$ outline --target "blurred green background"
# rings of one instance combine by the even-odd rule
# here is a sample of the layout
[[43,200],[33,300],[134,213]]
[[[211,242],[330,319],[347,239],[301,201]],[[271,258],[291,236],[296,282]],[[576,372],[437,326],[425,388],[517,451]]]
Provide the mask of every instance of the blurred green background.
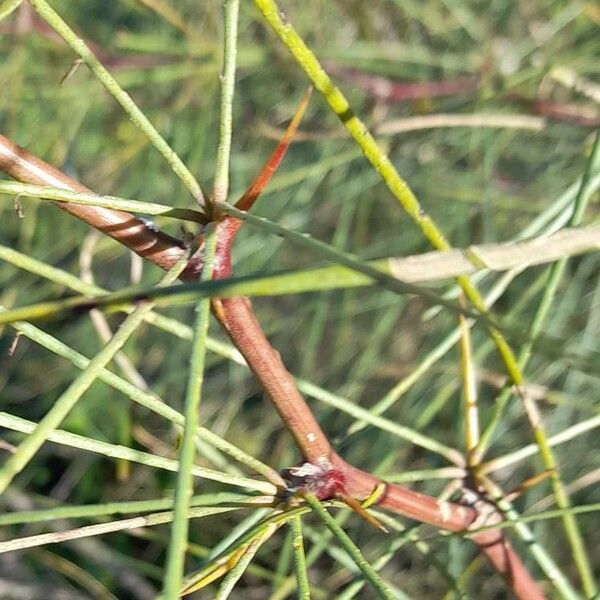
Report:
[[[521,115],[546,119],[539,129],[441,127],[379,137],[391,160],[454,246],[494,242],[516,238],[581,176],[600,115],[597,101],[558,82],[556,67],[572,69],[583,82],[598,85],[600,70],[600,12],[594,3],[527,1],[399,1],[314,1],[285,4],[285,12],[348,96],[356,112],[374,129],[399,118],[442,113]],[[179,206],[192,206],[192,200],[161,157],[83,65],[61,84],[74,59],[72,52],[25,6],[0,23],[0,132],[98,192]],[[171,12],[159,14],[167,2],[124,0],[55,1],[51,3],[95,51],[195,174],[206,192],[211,189],[217,142],[223,11],[219,2],[170,1]],[[428,303],[373,288],[255,300],[257,317],[291,371],[367,409],[410,374],[456,326],[455,316],[443,313],[426,319]],[[297,142],[256,207],[256,213],[325,240],[365,258],[409,255],[431,250],[318,95],[314,93]],[[571,260],[545,331],[557,344],[538,346],[526,375],[539,387],[549,432],[557,432],[598,413],[598,341],[600,334],[600,256],[592,254]],[[261,167],[307,86],[306,78],[248,1],[242,3],[231,172],[232,200],[239,196]],[[0,557],[0,577],[28,588],[31,597],[63,598],[101,597],[59,565],[66,558],[120,599],[151,598],[160,585],[168,529],[158,527],[140,537],[123,533]],[[174,488],[173,475],[138,465],[125,466],[100,457],[47,443],[1,502],[4,510],[161,497]],[[279,469],[297,462],[300,456],[248,371],[215,354],[210,354],[201,413],[202,424]],[[77,373],[75,367],[22,337],[10,357],[13,333],[5,328],[0,339],[0,401],[2,410],[34,421],[40,419]],[[90,437],[170,455],[176,453],[177,433],[167,422],[136,407],[109,387],[97,381],[62,427]],[[464,447],[458,350],[453,347],[400,396],[386,416],[453,447]],[[22,199],[23,219],[19,219],[8,196],[0,202],[0,242],[77,275],[89,228],[48,204]],[[320,421],[346,459],[386,476],[445,466],[444,460],[371,426],[348,437],[352,417],[311,399]],[[127,344],[126,353],[150,388],[177,409],[182,409],[190,344],[146,325]],[[319,260],[248,226],[235,245],[237,275],[313,266]],[[448,585],[408,543],[384,573],[411,598],[443,597]],[[495,307],[507,324],[527,326],[543,292],[543,268],[535,267],[516,277]],[[0,264],[0,304],[11,307],[66,296],[71,291],[6,264]],[[99,239],[93,250],[92,274],[99,285],[114,290],[132,284],[129,253],[111,240]],[[483,329],[474,329],[483,419],[488,417],[504,371]],[[282,533],[261,550],[257,562],[268,574],[249,574],[234,598],[269,598],[276,588]],[[571,482],[600,468],[591,432],[557,449],[565,482]],[[103,346],[89,318],[43,324],[43,328],[88,357]],[[491,455],[498,456],[532,441],[518,403],[514,402],[497,433]],[[389,84],[459,81],[457,91],[435,98],[423,85],[412,100],[387,100],[371,88]],[[461,541],[433,538],[436,555],[458,577],[475,552]],[[226,536],[240,517],[211,518],[192,525],[191,540],[209,548]],[[310,574],[317,586],[334,596],[344,580],[331,556],[324,553]],[[469,586],[474,598],[504,598],[504,586],[485,566]],[[540,462],[532,460],[498,474],[506,490],[539,471]],[[378,547],[378,536],[353,517],[348,529],[367,554]],[[554,545],[563,533],[559,521],[543,521],[533,527],[541,542]],[[576,505],[600,501],[598,487],[586,485],[572,497]],[[521,510],[548,495],[548,484],[541,484],[516,503]],[[600,543],[590,515],[579,519],[590,550]],[[2,539],[44,531],[42,526],[3,528]],[[413,488],[437,495],[445,482],[412,482]],[[161,274],[157,268],[145,264],[141,280],[154,284]],[[169,309],[168,314],[192,324],[192,309]],[[176,222],[156,219],[172,235],[182,234]],[[586,223],[598,219],[597,201],[586,214]],[[480,286],[486,292],[498,278],[487,277]],[[18,435],[2,431],[2,438],[16,444]],[[225,340],[214,321],[209,334]],[[220,488],[201,481],[202,492]],[[447,284],[434,287],[441,294],[453,286]],[[122,317],[108,317],[114,329]]]

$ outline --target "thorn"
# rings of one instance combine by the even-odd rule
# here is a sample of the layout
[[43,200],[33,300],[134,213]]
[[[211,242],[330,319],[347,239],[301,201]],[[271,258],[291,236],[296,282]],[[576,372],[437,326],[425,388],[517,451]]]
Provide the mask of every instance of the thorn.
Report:
[[511,502],[520,496],[528,490],[556,473],[555,469],[549,469],[535,475],[527,479],[522,482],[512,490],[506,494],[506,499]]
[[229,331],[229,327],[227,321],[227,319],[222,306],[221,300],[217,298],[213,298],[211,301],[212,310],[214,315],[227,331]]
[[16,451],[16,447],[5,440],[0,438],[0,450],[4,450],[10,453],[10,454],[14,454]]
[[345,494],[339,494],[338,498],[344,502],[350,508],[367,522],[384,533],[389,533],[389,530],[375,517],[368,512],[367,511],[362,504],[350,496]]
[[11,357],[15,354],[18,344],[19,341],[23,333],[19,332],[18,331],[15,335],[13,340],[8,350],[8,356]]
[[74,61],[70,67],[62,77],[59,81],[59,85],[62,85],[72,77],[78,68],[83,62],[83,59],[79,58]]
[[300,102],[292,119],[279,143],[253,182],[240,199],[236,202],[235,206],[241,210],[248,211],[262,192],[280,165],[295,134],[308,104],[312,90],[312,86],[310,86]]

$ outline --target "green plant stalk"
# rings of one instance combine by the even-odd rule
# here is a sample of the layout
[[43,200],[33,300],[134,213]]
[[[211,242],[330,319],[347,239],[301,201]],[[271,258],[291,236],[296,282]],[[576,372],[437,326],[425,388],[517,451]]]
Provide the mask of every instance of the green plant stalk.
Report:
[[[104,347],[90,362],[88,366],[71,384],[56,401],[53,406],[41,420],[35,429],[19,446],[3,465],[0,471],[0,494],[4,492],[13,479],[26,465],[30,461],[52,432],[56,429],[91,385],[97,379],[99,374],[135,331],[153,307],[151,303],[139,307],[126,318],[112,338]],[[184,254],[161,280],[161,285],[167,285],[174,282],[187,264],[188,255]]]
[[[79,315],[83,311],[99,308],[107,312],[129,312],[131,308],[130,303],[151,302],[156,306],[163,306],[196,302],[202,297],[230,298],[242,295],[251,296],[273,296],[312,291],[316,289],[338,289],[360,285],[369,285],[369,279],[361,274],[355,275],[356,279],[335,268],[321,270],[298,272],[299,283],[295,281],[290,272],[268,276],[253,275],[228,279],[213,280],[209,282],[165,287],[133,287],[91,299],[86,296],[72,297],[62,300],[39,303],[0,312],[0,324]],[[176,321],[150,312],[145,319],[184,339],[189,339],[188,329]],[[232,353],[212,339],[211,348],[237,362],[241,362],[238,354]],[[517,341],[527,339],[521,327],[513,325],[503,326]],[[545,350],[548,355],[552,356],[551,348],[553,344],[561,343],[565,340],[545,335],[543,339],[550,346]],[[388,276],[381,283],[387,288],[397,288],[390,283],[404,284]],[[589,369],[594,363],[582,363],[578,368]],[[572,354],[566,356],[566,360],[571,361],[579,356]],[[337,279],[337,272],[342,272],[342,284]],[[323,275],[322,279],[314,278],[317,274]],[[364,265],[365,269],[371,270],[370,265]],[[456,310],[461,311],[460,307],[453,305]],[[598,354],[592,351],[591,356]]]
[[163,0],[139,0],[137,1],[147,9],[153,12],[174,28],[178,29],[189,38],[194,39],[194,32],[186,20],[175,8],[170,5],[173,3],[168,3]]
[[[275,567],[273,570],[273,586],[271,590],[269,600],[273,600],[273,596],[281,583],[287,575],[294,560],[293,534],[291,522],[290,522],[281,544],[279,553]],[[294,569],[294,578],[295,576],[295,567]]]
[[[288,49],[298,64],[308,76],[346,128],[369,161],[407,213],[437,250],[449,250],[451,246],[433,220],[423,209],[409,186],[400,176],[388,158],[380,149],[368,129],[353,112],[347,100],[339,89],[335,86],[314,55],[290,23],[284,19],[274,0],[254,0],[255,4],[265,19]],[[511,380],[518,386],[523,382],[523,377],[511,348],[500,331],[489,321],[488,330],[501,356]],[[475,309],[483,315],[487,314],[484,301],[477,289],[466,276],[459,276],[456,280]]]
[[294,518],[290,521],[292,536],[291,540],[294,552],[294,560],[297,588],[297,596],[298,600],[310,600],[310,588],[304,545],[302,525],[302,520],[299,516]]
[[[567,510],[563,517],[563,524],[573,551],[573,555],[585,594],[591,598],[597,596],[598,590],[583,539],[574,515]],[[523,369],[528,362],[531,354],[533,342],[538,335],[544,322],[565,270],[568,259],[564,258],[550,266],[547,286],[529,331],[530,339],[522,349]],[[589,189],[589,181],[594,170],[600,166],[600,128],[597,132],[591,154],[586,166],[580,189],[574,203],[573,213],[568,226],[578,226],[582,222],[583,214],[591,196]],[[545,435],[538,435],[540,439],[539,443],[545,468],[552,471],[550,479],[557,506],[561,509],[569,509],[571,505],[569,497],[561,479],[554,455]]]
[[344,549],[352,559],[372,586],[378,597],[388,600],[392,600],[393,596],[378,573],[366,559],[359,548],[355,544],[338,523],[315,496],[311,493],[307,493],[302,495],[309,506],[332,533]]
[[[566,266],[567,260],[563,258],[554,263],[549,270],[545,291],[532,321],[528,333],[528,340],[521,349],[518,360],[521,370],[525,369],[529,361],[534,343],[539,334],[555,295]],[[595,188],[593,181],[595,172],[600,166],[600,133],[597,132],[594,144],[577,192],[573,200],[573,212],[567,226],[579,226],[589,199]],[[511,387],[506,387],[497,399],[494,414],[490,422],[482,434],[478,450],[483,455],[489,447],[494,432],[499,423],[511,393]]]
[[278,528],[276,524],[271,524],[258,536],[250,543],[243,555],[225,577],[215,597],[215,600],[226,600],[230,595],[234,587],[248,567],[257,552],[260,548],[275,532]]
[[[152,512],[172,509],[173,503],[173,498],[162,498],[151,500],[142,500],[66,506],[57,506],[45,509],[14,512],[7,513],[0,515],[0,526],[15,525],[46,522],[62,519],[98,518],[113,515],[123,515],[133,513]],[[231,503],[242,506],[244,502],[255,505],[255,497],[241,494],[227,493],[197,495],[192,498],[192,506],[208,506],[222,503],[227,504]]]
[[[170,511],[136,517],[128,519],[86,526],[71,530],[48,533],[26,537],[0,542],[0,554],[55,543],[59,543],[71,540],[77,540],[84,537],[97,536],[113,532],[158,525],[171,522],[174,514]],[[198,518],[239,510],[239,507],[200,507],[190,509],[190,518]]]
[[461,333],[460,347],[463,390],[464,434],[467,466],[472,467],[476,465],[476,457],[474,453],[479,441],[479,412],[475,366],[473,357],[470,330],[470,326],[465,318],[459,315],[459,326]]
[[[250,515],[222,540],[207,554],[203,568],[190,574],[185,580],[183,588],[187,594],[204,586],[203,581],[214,573],[216,568],[227,566],[233,568],[232,564],[236,557],[240,557],[245,553],[252,543],[259,539],[264,539],[264,541],[293,516],[288,513],[279,513],[262,521],[263,511],[256,511]],[[250,527],[244,527],[242,531],[236,531],[243,523]],[[162,596],[155,600],[164,600]],[[287,516],[282,521],[281,516]],[[257,514],[259,518],[257,523]]]
[[118,600],[102,582],[84,568],[80,567],[70,560],[50,550],[40,548],[39,550],[34,550],[30,553],[31,559],[37,563],[43,568],[48,568],[53,570],[75,583],[82,589],[86,591],[88,595],[96,600]]
[[70,47],[84,62],[113,98],[118,102],[134,123],[148,138],[153,145],[163,156],[173,171],[187,188],[200,206],[204,206],[205,201],[200,185],[176,153],[169,145],[131,98],[119,85],[109,72],[99,61],[87,46],[45,0],[30,0],[30,3],[36,11],[48,24]]
[[412,444],[426,449],[443,457],[452,464],[462,467],[464,462],[462,455],[457,449],[447,446],[415,430],[380,416],[374,415],[369,411],[341,396],[332,393],[315,385],[308,381],[297,378],[296,380],[299,388],[302,392],[353,417],[402,439],[408,440]]
[[224,5],[225,18],[224,23],[224,65],[221,80],[221,97],[219,129],[219,142],[215,170],[215,176],[212,202],[219,203],[226,200],[229,189],[229,169],[232,131],[232,115],[235,83],[239,6],[239,0],[225,0]]
[[104,195],[100,195],[89,192],[75,192],[65,189],[47,186],[41,186],[11,181],[0,181],[0,194],[8,194],[24,198],[42,198],[47,200],[92,206],[96,206],[129,212],[173,218],[197,223],[205,220],[202,213],[191,209],[172,207],[160,204]]
[[[521,349],[518,359],[520,370],[525,370],[531,356],[533,345],[541,330],[557,291],[567,264],[567,258],[562,258],[549,268],[548,278],[545,290],[528,331],[528,340]],[[534,400],[529,400],[534,426],[534,437],[539,449],[544,467],[551,472],[550,482],[557,506],[561,509],[571,508],[570,500],[564,487],[553,451],[544,430],[540,414]],[[563,514],[563,525],[573,552],[573,558],[586,596],[591,598],[596,596],[598,591],[583,539],[574,515],[568,511]],[[580,225],[591,194],[590,182],[592,175],[600,165],[600,128],[596,133],[594,144],[584,172],[579,190],[574,200],[573,213],[569,221],[568,226],[576,226]],[[482,456],[503,413],[511,392],[511,388],[505,388],[496,402],[496,409],[491,422],[484,433],[478,453]]]
[[[593,504],[579,505],[574,507],[570,507],[566,509],[553,509],[540,512],[533,514],[519,515],[519,523],[529,523],[562,518],[566,513],[579,514],[587,514],[600,512],[600,503],[591,503]],[[493,526],[482,527],[476,530],[480,532],[493,529],[501,529],[514,528],[516,524],[512,521],[503,521],[503,522]]]
[[405,471],[398,473],[394,473],[386,474],[384,479],[391,483],[401,483],[422,482],[430,480],[449,479],[463,479],[466,475],[466,470],[456,467],[442,467],[440,468]]
[[[180,597],[189,524],[188,514],[192,495],[192,469],[195,457],[195,441],[205,364],[206,344],[210,311],[210,299],[206,298],[199,301],[195,309],[196,319],[186,394],[184,415],[185,423],[179,458],[179,468],[175,492],[173,521],[167,559],[163,593],[166,600],[175,600]],[[208,282],[212,277],[216,245],[216,228],[209,224],[205,239],[205,261],[201,279]]]
[[[430,351],[412,371],[407,376],[396,383],[389,392],[369,409],[369,413],[375,416],[379,416],[389,409],[404,394],[418,381],[459,341],[461,334],[460,328],[458,327],[446,336],[434,349]],[[486,306],[491,307],[504,292],[516,275],[515,270],[511,270],[498,280],[491,289],[486,298]],[[366,422],[362,420],[357,420],[348,428],[347,435],[353,434],[361,430],[366,426]],[[471,321],[468,326],[473,326]]]
[[0,5],[0,21],[4,20],[7,17],[11,14],[22,4],[23,0],[4,0]]
[[[555,232],[566,226],[572,213],[572,204],[577,195],[581,185],[582,177],[580,177],[565,190],[544,210],[539,214],[530,222],[514,237],[509,240],[517,242],[540,235],[551,235]],[[600,173],[596,173],[589,184],[594,192],[600,184]],[[424,320],[429,320],[441,310],[437,307],[428,309],[424,316]],[[445,296],[449,298],[457,297],[460,289],[456,284],[449,290]],[[478,273],[472,277],[473,281],[481,279],[484,273]]]
[[[481,464],[478,472],[484,474],[508,467],[528,457],[536,454],[537,448],[535,444],[529,444],[529,445]],[[549,438],[549,443],[553,446],[561,444],[576,438],[581,435],[596,428],[600,427],[600,414],[578,423]]]
[[[177,461],[130,448],[109,443],[60,430],[55,430],[48,435],[47,440],[56,443],[80,450],[91,452],[110,458],[121,459],[152,467],[174,472],[178,471],[179,465]],[[277,489],[273,484],[198,466],[193,466],[193,476],[219,482],[229,485],[238,486],[258,491],[265,494],[272,495],[277,494]],[[4,412],[0,412],[0,426],[26,434],[32,434],[37,424]]]
[[240,549],[236,545],[243,535],[246,542],[250,542],[252,538],[247,538],[248,533],[260,525],[269,513],[268,509],[258,509],[249,514],[220,538],[216,545],[212,547],[207,555],[207,563],[222,556],[223,552],[229,549],[230,551]]

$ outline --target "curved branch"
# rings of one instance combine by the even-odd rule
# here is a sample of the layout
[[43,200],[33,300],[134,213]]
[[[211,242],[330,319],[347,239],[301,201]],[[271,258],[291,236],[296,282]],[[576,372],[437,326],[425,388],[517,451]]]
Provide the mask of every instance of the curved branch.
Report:
[[[181,241],[150,227],[141,220],[126,212],[99,207],[62,203],[53,203],[58,207],[78,218],[124,245],[137,254],[165,270],[170,269],[184,253],[184,247]],[[89,192],[89,189],[14,143],[0,134],[0,169],[18,181],[31,184],[51,186],[75,192]],[[202,268],[197,259],[192,259],[181,276],[188,279],[195,279]]]

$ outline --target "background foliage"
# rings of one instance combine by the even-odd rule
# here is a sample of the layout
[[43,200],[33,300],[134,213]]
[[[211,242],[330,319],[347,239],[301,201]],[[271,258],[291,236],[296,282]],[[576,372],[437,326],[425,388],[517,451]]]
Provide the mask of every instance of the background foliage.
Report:
[[[374,129],[396,118],[434,113],[534,114],[550,104],[570,110],[570,118],[547,119],[541,129],[441,128],[381,136],[392,161],[455,247],[513,239],[546,211],[583,172],[600,112],[593,100],[558,83],[554,69],[566,66],[587,82],[598,82],[599,14],[594,5],[576,2],[377,2],[367,10],[360,1],[289,3],[285,12],[347,94],[356,112]],[[163,160],[84,66],[60,85],[74,58],[70,50],[23,11],[2,21],[0,125],[4,134],[100,193],[180,206],[193,204]],[[169,4],[146,0],[64,2],[51,3],[82,37],[98,46],[101,58],[208,190],[215,164],[222,48],[222,17],[220,3],[183,1]],[[457,326],[455,316],[441,312],[433,317],[425,300],[396,296],[378,287],[255,300],[259,320],[291,372],[367,409],[416,370]],[[314,95],[301,129],[312,134],[296,143],[257,207],[257,213],[367,258],[416,254],[430,249],[351,142],[322,99]],[[52,598],[151,598],[160,585],[168,527],[160,526],[0,556],[0,573],[7,584],[24,586],[32,599],[53,589]],[[553,434],[598,414],[599,257],[593,253],[570,261],[544,332],[554,341],[537,346],[526,375],[538,387],[548,431]],[[242,2],[231,177],[234,198],[240,195],[259,169],[306,86],[306,79],[251,4]],[[162,497],[174,488],[172,474],[47,443],[2,499],[4,510]],[[91,250],[89,228],[48,204],[21,200],[24,217],[19,220],[6,197],[0,205],[0,242],[69,272],[79,274],[82,255],[91,258],[95,283],[114,291],[131,283],[131,259],[117,243],[101,238]],[[276,416],[245,369],[215,353],[209,353],[201,424],[279,469],[300,459]],[[458,350],[452,348],[403,388],[387,416],[451,447],[464,447]],[[178,431],[163,419],[140,409],[109,387],[97,381],[62,426],[70,432],[175,457]],[[9,356],[14,334],[5,328],[0,339],[0,394],[2,410],[37,422],[78,372],[72,365],[23,337]],[[310,404],[346,459],[396,481],[406,472],[448,466],[443,458],[372,426],[349,436],[354,418],[314,399]],[[182,406],[190,344],[146,325],[127,343],[125,352],[149,388],[180,410]],[[237,274],[307,267],[318,262],[271,235],[243,229],[235,251]],[[592,430],[556,449],[565,483],[579,482],[573,496],[574,505],[600,502],[597,483],[600,467]],[[432,563],[407,542],[382,573],[410,597],[442,597],[449,587]],[[253,568],[231,597],[280,598],[290,563],[282,532],[262,548]],[[449,96],[386,103],[361,86],[354,73],[351,68],[399,83],[478,78],[479,82]],[[507,323],[521,329],[530,322],[544,287],[544,267],[535,267],[517,276],[495,306]],[[0,264],[0,300],[4,307],[65,296],[70,290],[7,264]],[[504,371],[483,328],[474,329],[482,421],[488,420]],[[318,598],[338,592],[353,575],[334,547],[324,547],[310,573]],[[241,518],[236,512],[192,522],[190,540],[198,545],[187,567],[196,568],[204,552],[226,537]],[[103,346],[89,317],[45,324],[42,328],[88,357]],[[530,432],[518,403],[513,401],[495,436],[491,456],[501,456],[530,442]],[[474,556],[472,547],[424,529],[437,559],[458,578]],[[483,566],[468,585],[473,597],[504,597],[503,584]],[[353,517],[346,528],[371,558],[378,556],[381,537]],[[496,474],[506,490],[541,470],[535,457]],[[531,524],[540,542],[552,553],[564,535],[558,519]],[[519,509],[550,507],[546,482],[516,501]],[[600,545],[592,514],[578,518],[589,550]],[[47,525],[4,526],[3,539],[46,531]],[[428,478],[411,484],[415,489],[438,495],[446,481]],[[320,525],[308,520],[307,544],[324,539]],[[175,308],[168,314],[191,324],[190,308]],[[141,281],[156,282],[159,270],[145,264]],[[179,224],[157,219],[161,227],[177,235]],[[226,489],[202,480],[202,493]],[[597,203],[592,203],[585,222],[597,220]],[[481,289],[489,290],[498,278],[486,277]],[[16,444],[18,436],[3,431],[2,438]],[[225,340],[213,322],[210,335]],[[560,564],[573,577],[571,564]],[[441,294],[453,285],[436,286]]]

